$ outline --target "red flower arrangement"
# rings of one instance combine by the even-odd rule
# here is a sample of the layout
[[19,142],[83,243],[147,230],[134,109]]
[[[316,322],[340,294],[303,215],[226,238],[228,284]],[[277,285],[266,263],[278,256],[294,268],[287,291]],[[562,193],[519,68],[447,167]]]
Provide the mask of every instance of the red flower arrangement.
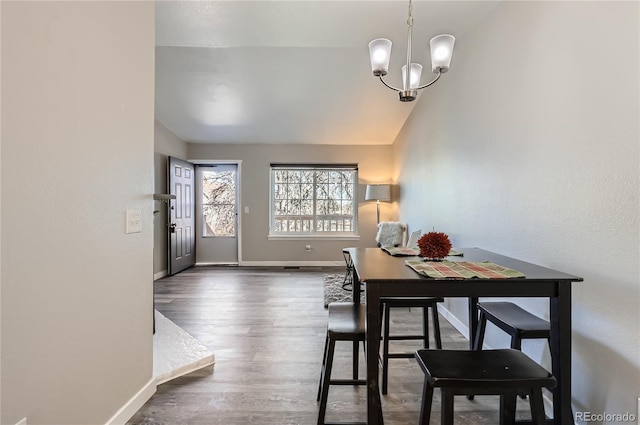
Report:
[[420,250],[420,255],[428,259],[435,259],[440,260],[447,256],[451,249],[452,245],[449,238],[445,233],[439,232],[428,232],[421,237],[418,241],[418,246]]

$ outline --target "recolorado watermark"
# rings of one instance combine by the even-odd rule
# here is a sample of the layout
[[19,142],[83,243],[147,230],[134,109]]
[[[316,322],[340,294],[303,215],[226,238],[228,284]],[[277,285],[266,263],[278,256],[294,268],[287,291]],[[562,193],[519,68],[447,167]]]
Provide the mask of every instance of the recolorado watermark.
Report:
[[600,413],[588,412],[574,412],[574,421],[593,422],[612,422],[617,423],[632,422],[636,422],[636,415],[632,413],[628,412],[624,413],[612,413],[604,412]]

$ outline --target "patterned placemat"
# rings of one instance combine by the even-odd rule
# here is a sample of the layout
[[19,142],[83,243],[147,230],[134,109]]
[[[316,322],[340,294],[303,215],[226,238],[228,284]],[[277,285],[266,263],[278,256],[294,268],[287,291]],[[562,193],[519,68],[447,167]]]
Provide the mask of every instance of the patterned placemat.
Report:
[[418,247],[409,248],[405,247],[382,246],[381,249],[389,254],[393,256],[417,256],[421,253]]
[[524,274],[516,270],[505,267],[489,262],[454,262],[450,261],[434,262],[426,262],[418,260],[406,260],[405,263],[415,271],[424,276],[436,278],[455,279],[471,279],[475,278],[482,279],[496,279],[525,278]]

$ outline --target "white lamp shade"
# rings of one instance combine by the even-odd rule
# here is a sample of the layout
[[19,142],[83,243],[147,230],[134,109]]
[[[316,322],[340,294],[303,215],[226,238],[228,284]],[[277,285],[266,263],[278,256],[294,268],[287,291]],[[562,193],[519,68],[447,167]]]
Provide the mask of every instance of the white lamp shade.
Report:
[[392,44],[390,40],[382,38],[373,40],[369,44],[369,49],[371,65],[374,76],[386,75],[389,67]]
[[410,87],[407,88],[406,79],[406,65],[402,66],[402,70],[403,86],[405,90],[415,89],[419,86],[421,77],[422,69],[423,69],[422,65],[415,63],[411,63],[410,78]]
[[453,52],[455,41],[455,36],[444,34],[435,37],[430,40],[430,45],[432,65],[432,70],[435,74],[439,71],[443,73],[447,72],[449,68]]
[[366,190],[365,196],[365,200],[388,201],[390,201],[390,184],[374,184],[372,185],[367,185]]

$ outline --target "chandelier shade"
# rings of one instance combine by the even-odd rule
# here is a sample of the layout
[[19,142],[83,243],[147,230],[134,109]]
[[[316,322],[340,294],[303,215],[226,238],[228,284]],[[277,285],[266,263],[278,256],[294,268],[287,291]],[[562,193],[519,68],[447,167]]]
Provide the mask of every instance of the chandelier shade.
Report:
[[410,76],[410,83],[407,87],[406,78],[406,65],[402,65],[402,70],[403,86],[404,90],[414,90],[418,88],[423,68],[423,66],[417,63],[411,63]]
[[370,60],[373,74],[388,88],[398,92],[400,101],[406,102],[415,100],[418,91],[432,85],[445,73],[449,70],[456,38],[448,34],[439,35],[430,39],[430,47],[432,66],[432,72],[436,75],[434,79],[423,85],[419,85],[423,66],[419,64],[411,62],[413,18],[412,13],[412,0],[409,0],[409,12],[407,22],[407,57],[406,64],[402,68],[403,88],[399,89],[388,84],[383,78],[388,72],[391,53],[392,42],[384,38],[377,38],[369,43]]
[[430,41],[430,48],[433,74],[439,72],[444,73],[448,71],[450,64],[455,43],[455,36],[444,34],[432,38]]
[[387,74],[388,70],[391,52],[392,44],[390,40],[382,38],[373,40],[369,44],[369,49],[371,65],[374,76],[383,76]]

